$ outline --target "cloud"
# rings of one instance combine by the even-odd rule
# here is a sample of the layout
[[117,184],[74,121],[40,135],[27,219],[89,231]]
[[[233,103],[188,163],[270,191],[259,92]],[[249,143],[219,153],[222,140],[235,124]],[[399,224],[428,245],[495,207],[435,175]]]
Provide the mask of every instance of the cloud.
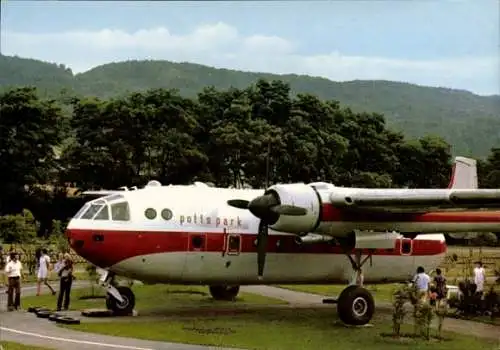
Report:
[[2,49],[3,54],[34,58],[52,62],[63,63],[72,68],[74,72],[82,72],[100,64],[131,59],[164,59],[178,62],[185,61],[224,68],[284,74],[288,73],[305,74],[324,77],[336,81],[343,81],[359,79],[379,79],[410,82],[423,85],[440,86],[471,90],[480,93],[498,93],[499,61],[497,57],[469,57],[449,58],[438,60],[416,60],[345,55],[334,50],[321,53],[301,53],[300,44],[282,37],[259,35],[243,36],[233,27],[221,22],[201,25],[188,34],[177,34],[164,27],[139,30],[131,33],[117,29],[104,29],[97,31],[72,31],[57,33],[27,33],[3,31],[1,35]]

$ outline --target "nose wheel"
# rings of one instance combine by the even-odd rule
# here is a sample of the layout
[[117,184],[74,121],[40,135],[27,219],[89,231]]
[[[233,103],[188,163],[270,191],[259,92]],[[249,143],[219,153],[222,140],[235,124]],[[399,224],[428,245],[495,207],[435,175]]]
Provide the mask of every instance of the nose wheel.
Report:
[[120,286],[116,288],[122,299],[121,301],[116,299],[114,296],[108,293],[106,300],[106,305],[107,309],[113,311],[113,314],[119,316],[126,316],[132,314],[133,310],[135,306],[135,296],[131,289],[127,287]]
[[135,305],[135,295],[129,287],[121,286],[116,286],[113,273],[107,271],[103,273],[100,279],[101,284],[106,290],[107,294],[106,301],[106,305],[107,309],[112,311],[114,315],[119,316],[124,316],[131,315],[134,309]]

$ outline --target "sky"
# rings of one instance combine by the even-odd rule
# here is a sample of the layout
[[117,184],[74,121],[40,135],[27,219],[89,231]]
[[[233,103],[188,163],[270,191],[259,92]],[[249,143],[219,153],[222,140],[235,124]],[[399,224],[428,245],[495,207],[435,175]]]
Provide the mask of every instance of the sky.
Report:
[[336,81],[380,79],[467,90],[483,95],[500,94],[500,1],[494,0],[334,1],[224,1],[162,2],[132,1],[128,2],[36,1],[5,0],[1,4],[1,53],[65,64],[77,74],[101,64],[132,59],[159,59],[177,62],[191,62],[222,68],[283,74],[292,73],[324,77]]

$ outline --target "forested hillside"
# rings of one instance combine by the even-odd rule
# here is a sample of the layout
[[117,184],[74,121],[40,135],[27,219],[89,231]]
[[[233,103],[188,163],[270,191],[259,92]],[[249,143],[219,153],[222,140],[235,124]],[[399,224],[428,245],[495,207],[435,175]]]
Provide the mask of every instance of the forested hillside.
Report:
[[215,68],[189,63],[173,63],[166,61],[134,61],[105,64],[84,73],[75,75],[63,65],[46,63],[41,61],[5,56],[0,56],[0,88],[15,86],[33,85],[37,87],[41,96],[50,96],[62,100],[69,96],[95,96],[105,98],[120,96],[133,91],[142,91],[152,88],[177,88],[183,96],[193,97],[207,86],[214,86],[218,89],[226,89],[232,86],[241,89],[245,88],[259,79],[278,79],[290,84],[292,95],[299,93],[310,93],[321,99],[339,101],[342,106],[351,108],[356,112],[362,111],[383,113],[390,128],[403,131],[407,137],[419,137],[429,134],[439,135],[452,145],[452,154],[481,157],[487,156],[492,146],[500,146],[500,96],[485,97],[476,95],[466,91],[426,87],[403,83],[384,81],[356,81],[340,83],[321,78],[293,75],[278,75],[242,72]]

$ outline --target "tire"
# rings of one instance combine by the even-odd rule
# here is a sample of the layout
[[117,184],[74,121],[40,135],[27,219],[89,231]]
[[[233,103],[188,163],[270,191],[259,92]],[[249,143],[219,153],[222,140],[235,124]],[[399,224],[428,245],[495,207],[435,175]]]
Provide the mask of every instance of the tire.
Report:
[[135,306],[135,297],[133,291],[128,287],[120,286],[116,288],[124,300],[122,304],[111,295],[108,292],[106,300],[106,305],[108,310],[112,310],[114,315],[119,316],[126,316],[131,314]]
[[76,324],[80,324],[80,320],[75,318],[66,316],[61,316],[63,317],[59,317],[55,320],[56,322],[57,323],[71,325]]
[[349,325],[356,325],[358,326],[367,324],[371,320],[375,310],[375,305],[373,297],[369,291],[365,288],[354,285],[344,289],[339,296],[337,309],[341,321]]
[[49,318],[49,317],[52,313],[51,311],[41,310],[43,311],[38,311],[36,314],[38,318]]
[[64,317],[65,315],[55,312],[57,313],[51,313],[48,318],[50,322],[51,321],[55,321],[58,319],[56,318]]
[[227,301],[234,301],[236,298],[239,292],[240,287],[238,286],[210,286],[209,289],[210,293],[214,300]]

